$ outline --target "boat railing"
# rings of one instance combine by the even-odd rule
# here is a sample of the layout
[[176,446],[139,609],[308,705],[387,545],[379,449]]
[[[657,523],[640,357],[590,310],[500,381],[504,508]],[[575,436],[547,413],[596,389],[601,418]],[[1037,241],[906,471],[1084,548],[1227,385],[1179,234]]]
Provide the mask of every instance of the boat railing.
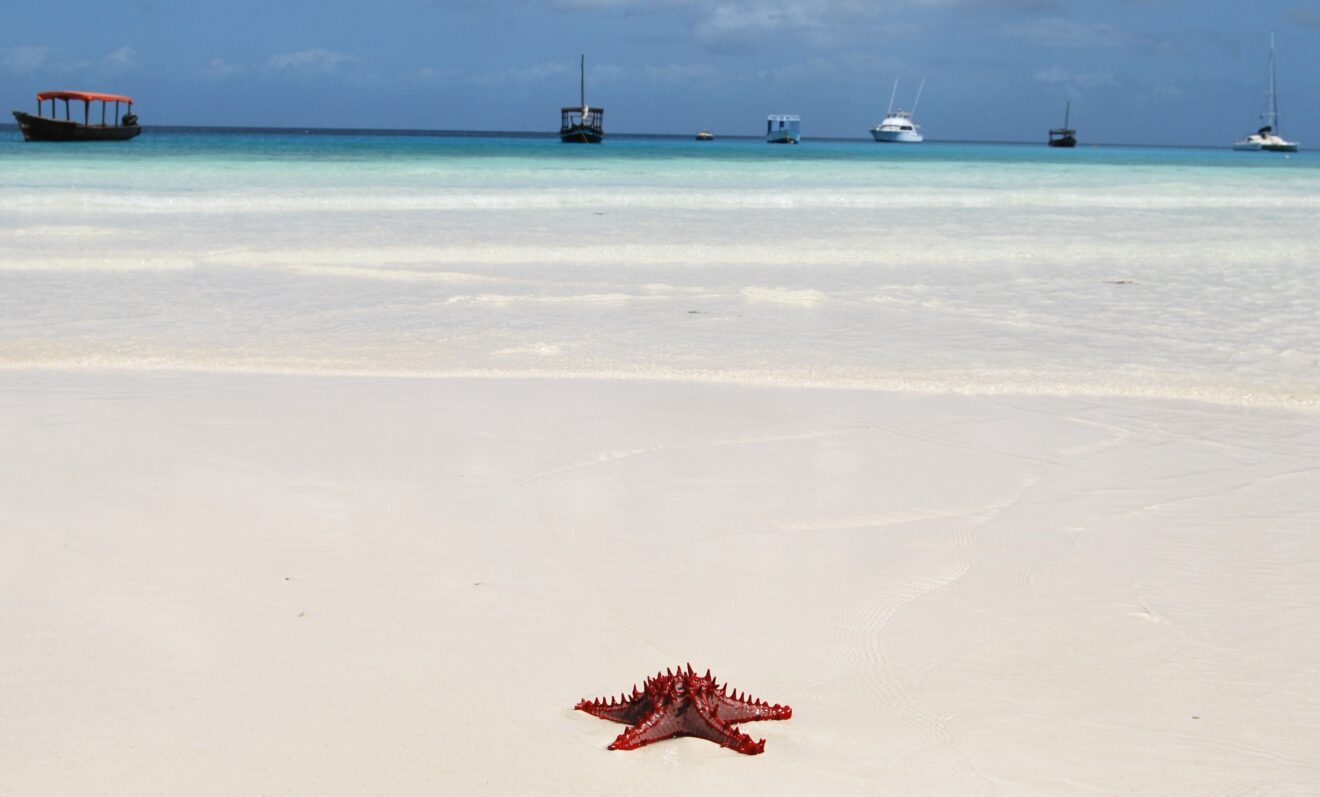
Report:
[[586,127],[598,131],[603,130],[603,108],[581,107],[561,108],[561,130],[580,127]]

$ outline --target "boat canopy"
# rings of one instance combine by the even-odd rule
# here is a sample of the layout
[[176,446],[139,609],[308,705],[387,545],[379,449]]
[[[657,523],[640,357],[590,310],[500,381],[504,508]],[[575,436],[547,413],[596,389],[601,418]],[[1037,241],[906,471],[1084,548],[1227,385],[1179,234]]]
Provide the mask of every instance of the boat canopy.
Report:
[[74,100],[88,102],[93,101],[133,103],[133,99],[127,96],[107,94],[94,92],[68,91],[49,91],[37,93],[36,97],[38,101],[53,100]]

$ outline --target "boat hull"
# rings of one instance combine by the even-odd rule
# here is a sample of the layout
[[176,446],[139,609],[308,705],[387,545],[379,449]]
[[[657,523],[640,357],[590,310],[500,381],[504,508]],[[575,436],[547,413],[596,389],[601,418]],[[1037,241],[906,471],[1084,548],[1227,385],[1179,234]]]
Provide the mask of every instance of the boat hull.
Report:
[[598,144],[602,142],[604,135],[602,132],[590,127],[575,127],[560,130],[561,143],[581,143]]
[[925,140],[922,134],[912,131],[871,129],[871,133],[875,141],[881,143],[921,143]]
[[116,141],[132,139],[141,133],[141,127],[137,125],[103,126],[99,125],[86,125],[69,120],[60,120],[37,116],[15,110],[13,114],[26,141]]
[[1299,145],[1276,137],[1275,140],[1263,140],[1255,136],[1235,142],[1232,150],[1258,152],[1258,151],[1291,153],[1299,151]]
[[776,144],[799,144],[799,136],[786,132],[769,135],[766,138],[767,143]]

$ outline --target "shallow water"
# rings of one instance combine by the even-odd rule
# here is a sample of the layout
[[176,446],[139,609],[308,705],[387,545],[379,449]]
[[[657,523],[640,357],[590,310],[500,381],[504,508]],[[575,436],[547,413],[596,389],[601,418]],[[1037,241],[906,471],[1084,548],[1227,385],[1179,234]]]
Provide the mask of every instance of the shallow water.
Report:
[[1202,150],[927,143],[913,148],[835,141],[776,148],[754,140],[613,139],[599,147],[568,147],[549,137],[149,130],[130,144],[38,145],[0,133],[0,367],[105,367],[342,373],[609,376],[972,393],[1125,394],[1315,409],[1320,406],[1320,157]]

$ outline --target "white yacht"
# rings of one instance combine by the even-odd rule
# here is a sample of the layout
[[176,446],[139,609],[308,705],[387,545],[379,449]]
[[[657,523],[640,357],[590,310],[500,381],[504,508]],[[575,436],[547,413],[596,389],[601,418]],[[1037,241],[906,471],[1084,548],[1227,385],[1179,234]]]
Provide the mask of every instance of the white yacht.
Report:
[[1247,151],[1298,152],[1298,144],[1284,139],[1278,132],[1278,115],[1275,82],[1274,34],[1270,33],[1269,78],[1266,109],[1261,118],[1264,124],[1257,132],[1235,142],[1233,146],[1234,150]]
[[920,131],[920,126],[916,124],[913,117],[924,86],[924,78],[920,86],[911,111],[894,110],[894,104],[898,83],[896,78],[886,116],[871,132],[875,142],[896,143],[922,143],[924,139]]

